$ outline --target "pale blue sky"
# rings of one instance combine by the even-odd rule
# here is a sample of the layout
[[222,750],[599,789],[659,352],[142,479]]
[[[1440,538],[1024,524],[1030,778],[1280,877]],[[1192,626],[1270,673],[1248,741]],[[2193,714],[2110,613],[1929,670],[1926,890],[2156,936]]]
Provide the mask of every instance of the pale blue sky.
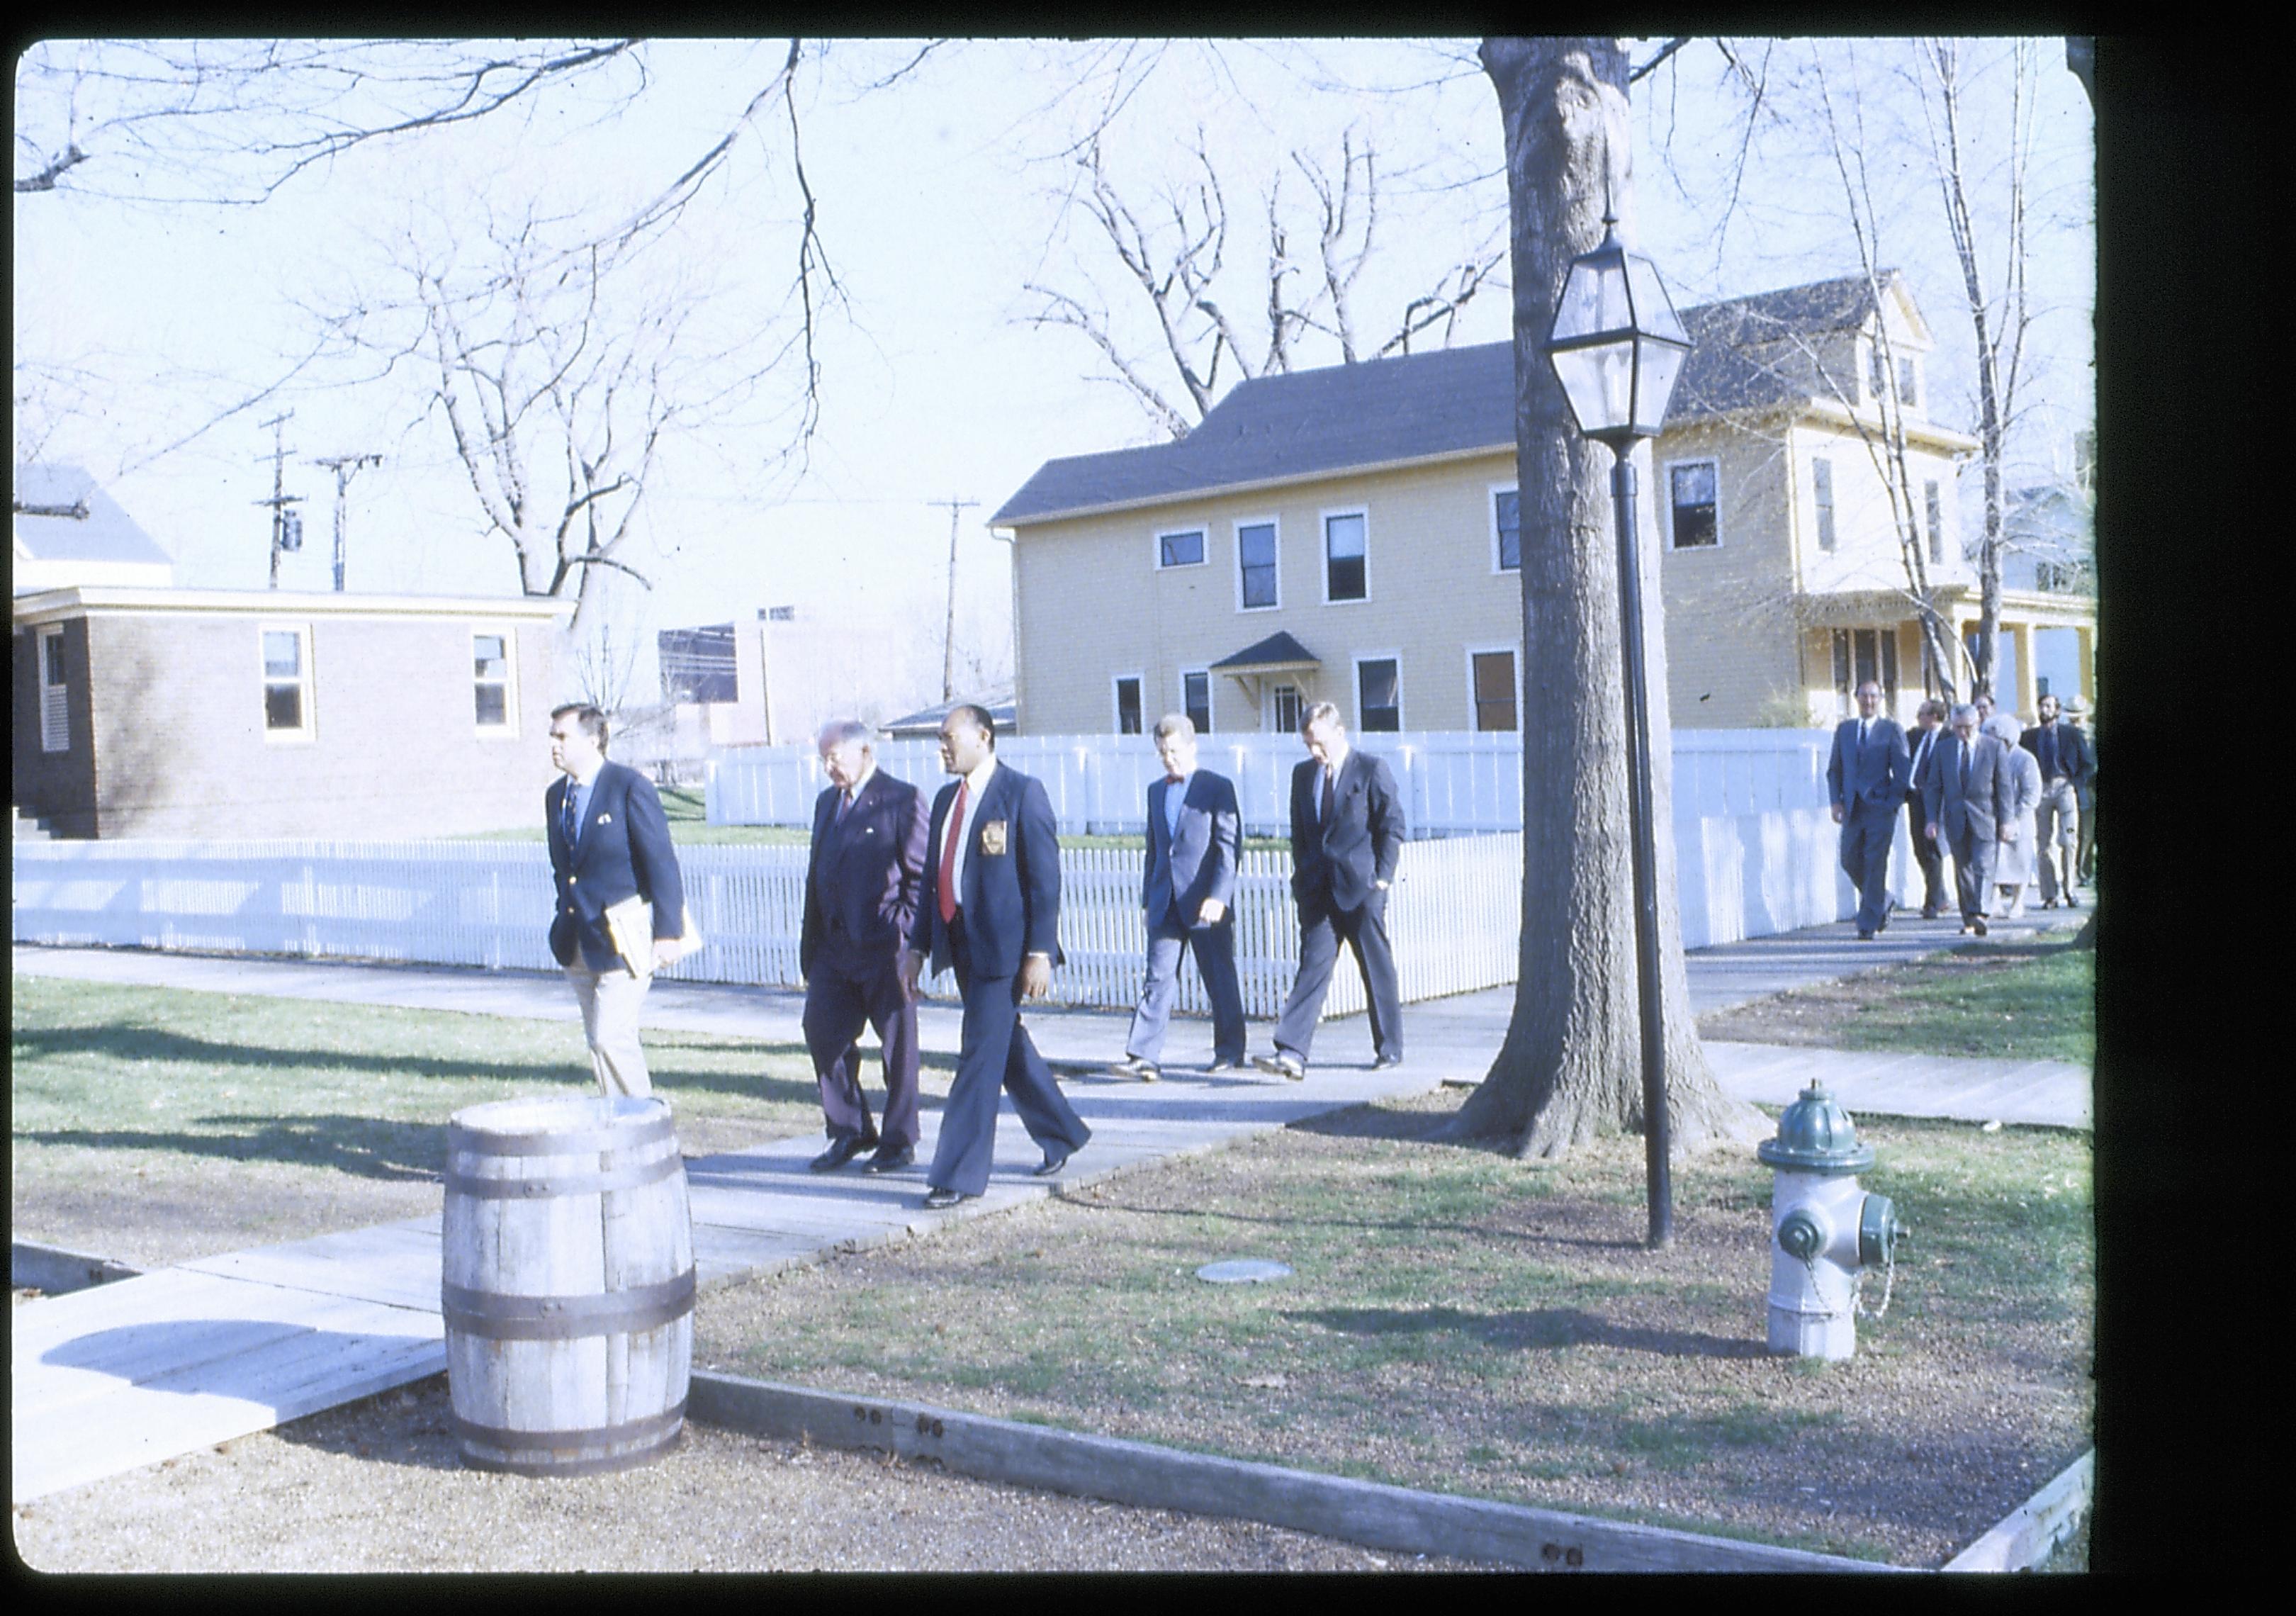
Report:
[[[647,494],[638,562],[659,576],[636,613],[648,628],[750,617],[759,606],[859,596],[896,615],[938,611],[952,498],[977,500],[959,525],[967,613],[987,625],[1009,596],[1005,554],[984,521],[1046,458],[1155,440],[1160,435],[1073,332],[1027,328],[1026,280],[1078,284],[1074,266],[1105,250],[1077,215],[1062,237],[1054,193],[1071,170],[1054,156],[1077,123],[1072,50],[997,41],[947,47],[893,90],[856,92],[914,51],[874,41],[837,47],[801,84],[807,160],[824,239],[850,302],[825,328],[823,416],[807,473],[769,476],[762,409],[679,447]],[[144,208],[59,194],[16,200],[15,319],[18,355],[91,361],[119,383],[59,431],[49,451],[109,477],[271,373],[303,336],[296,305],[340,289],[367,253],[362,243],[420,196],[453,208],[470,184],[603,214],[646,194],[718,136],[787,48],[768,42],[650,46],[651,90],[609,122],[574,103],[354,158],[296,181],[259,209]],[[1285,147],[1332,151],[1348,126],[1374,135],[1390,178],[1387,251],[1357,295],[1365,324],[1377,324],[1502,221],[1496,185],[1431,192],[1413,182],[1497,170],[1498,114],[1464,41],[1439,48],[1382,43],[1175,52],[1126,111],[1109,143],[1111,166],[1132,185],[1174,168],[1194,126],[1226,166],[1237,213]],[[1780,147],[1751,174],[1729,235],[1715,244],[1730,138],[1718,53],[1702,41],[1636,90],[1641,240],[1682,304],[1850,273],[1857,259],[1840,228],[1831,164]],[[350,584],[357,590],[512,593],[515,578],[502,540],[480,537],[469,490],[434,424],[410,431],[404,396],[373,387],[298,392],[287,442],[306,455],[380,450],[388,460],[352,483]],[[2041,42],[2037,138],[2045,160],[2034,260],[2038,417],[2021,448],[2036,472],[2089,420],[2094,258],[2089,107],[2054,40]],[[112,482],[113,493],[177,557],[180,583],[258,588],[266,578],[269,438],[259,408]],[[722,278],[727,318],[775,318],[788,279],[792,205],[776,118],[680,226],[678,255]],[[1931,371],[1948,414],[1967,379],[1950,357],[1967,324],[1927,182],[1893,168],[1876,180],[1899,186],[1882,256],[1906,269],[1949,352]],[[317,466],[290,461],[288,489],[307,495],[307,548],[282,575],[289,587],[327,587],[333,483]],[[1468,309],[1458,341],[1503,340],[1509,311],[1503,287]],[[1448,86],[1385,95],[1318,83],[1422,80],[1448,71]]]

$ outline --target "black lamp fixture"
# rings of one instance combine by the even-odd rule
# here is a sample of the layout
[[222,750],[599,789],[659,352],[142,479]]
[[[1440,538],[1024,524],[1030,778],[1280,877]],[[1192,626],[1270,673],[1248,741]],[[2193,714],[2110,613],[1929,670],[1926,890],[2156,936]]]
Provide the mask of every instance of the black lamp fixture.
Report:
[[1692,344],[1650,259],[1627,251],[1616,237],[1615,217],[1606,211],[1604,239],[1595,249],[1573,259],[1565,278],[1545,350],[1582,435],[1603,443],[1613,454],[1611,488],[1617,537],[1635,897],[1650,1249],[1663,1249],[1673,1238],[1658,936],[1651,749],[1632,448],[1636,441],[1660,433],[1672,390]]

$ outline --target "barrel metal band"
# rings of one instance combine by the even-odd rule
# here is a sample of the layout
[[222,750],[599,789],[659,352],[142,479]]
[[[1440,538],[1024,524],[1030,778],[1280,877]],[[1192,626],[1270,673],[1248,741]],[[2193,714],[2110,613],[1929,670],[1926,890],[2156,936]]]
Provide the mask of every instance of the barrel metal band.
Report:
[[449,1148],[476,1154],[514,1156],[581,1154],[649,1144],[674,1136],[674,1120],[666,1114],[627,1128],[570,1130],[521,1134],[500,1134],[449,1125]]
[[692,1310],[696,1289],[695,1269],[690,1267],[667,1282],[600,1294],[575,1296],[515,1296],[441,1283],[442,1315],[447,1330],[491,1340],[552,1341],[645,1332],[676,1321]]
[[683,1158],[673,1151],[653,1161],[594,1173],[570,1174],[528,1179],[475,1178],[454,1169],[452,1156],[444,1184],[447,1193],[483,1200],[542,1199],[630,1190],[655,1183],[682,1170]]
[[[668,1410],[611,1426],[586,1429],[550,1431],[514,1430],[479,1424],[455,1414],[451,1423],[458,1439],[502,1450],[514,1456],[530,1449],[615,1446],[658,1440],[675,1433],[684,1421],[686,1404],[683,1397]],[[588,1455],[586,1460],[603,1456]]]

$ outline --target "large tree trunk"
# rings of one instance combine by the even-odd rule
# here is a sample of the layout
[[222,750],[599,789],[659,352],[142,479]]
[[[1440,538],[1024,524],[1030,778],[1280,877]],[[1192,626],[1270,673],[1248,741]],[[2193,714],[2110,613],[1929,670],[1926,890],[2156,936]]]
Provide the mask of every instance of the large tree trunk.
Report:
[[[1606,195],[1632,242],[1625,55],[1613,39],[1487,39],[1480,53],[1504,114],[1511,198],[1524,646],[1524,878],[1518,980],[1512,1023],[1494,1066],[1453,1125],[1457,1135],[1507,1138],[1516,1155],[1554,1156],[1603,1132],[1644,1128],[1618,573],[1607,449],[1577,436],[1559,385],[1540,351],[1570,258],[1600,242]],[[1642,550],[1669,1120],[1677,1152],[1769,1132],[1759,1112],[1722,1094],[1707,1063],[1689,1007],[1681,943],[1670,800],[1671,755],[1662,603],[1644,526]],[[1645,511],[1654,507],[1646,447],[1636,455]]]

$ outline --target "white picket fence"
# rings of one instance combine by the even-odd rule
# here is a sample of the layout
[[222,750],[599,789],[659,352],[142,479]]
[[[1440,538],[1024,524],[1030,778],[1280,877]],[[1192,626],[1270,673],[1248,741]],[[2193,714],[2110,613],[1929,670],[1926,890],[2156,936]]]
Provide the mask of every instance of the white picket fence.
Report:
[[[1404,795],[1410,833],[1415,839],[1520,831],[1523,818],[1520,734],[1411,732],[1357,736],[1357,745],[1388,762]],[[1826,806],[1824,773],[1831,736],[1821,730],[1676,731],[1673,738],[1675,813],[1693,818]],[[1008,736],[998,740],[999,759],[1046,783],[1062,834],[1140,833],[1147,786],[1161,773],[1152,739],[1142,735]],[[810,826],[815,797],[826,783],[813,748],[800,745],[728,749],[715,760],[708,792],[708,816],[712,824]],[[1294,736],[1256,733],[1205,735],[1199,745],[1201,764],[1234,780],[1248,834],[1287,836],[1289,778],[1304,752]],[[934,742],[880,741],[875,754],[887,772],[931,790],[944,779]]]
[[[17,844],[14,855],[13,936],[17,941],[554,971],[545,938],[554,900],[546,850],[540,843],[400,841],[193,842],[125,840]],[[1390,906],[1405,997],[1419,1000],[1513,980],[1520,908],[1520,836],[1492,836],[1408,848]],[[807,849],[794,846],[701,846],[679,853],[690,906],[709,946],[664,974],[683,980],[775,986],[796,985]],[[1053,1000],[1070,1005],[1128,1008],[1138,997],[1145,946],[1136,850],[1063,848],[1061,937],[1066,961],[1054,973]],[[1234,899],[1239,962],[1248,1015],[1270,1020],[1279,1012],[1297,967],[1298,932],[1284,852],[1247,852]],[[1335,975],[1328,1015],[1361,1010],[1361,981],[1345,968]],[[1191,962],[1182,970],[1181,1008],[1201,1013],[1210,1010]],[[954,981],[944,975],[931,990],[953,995]]]

